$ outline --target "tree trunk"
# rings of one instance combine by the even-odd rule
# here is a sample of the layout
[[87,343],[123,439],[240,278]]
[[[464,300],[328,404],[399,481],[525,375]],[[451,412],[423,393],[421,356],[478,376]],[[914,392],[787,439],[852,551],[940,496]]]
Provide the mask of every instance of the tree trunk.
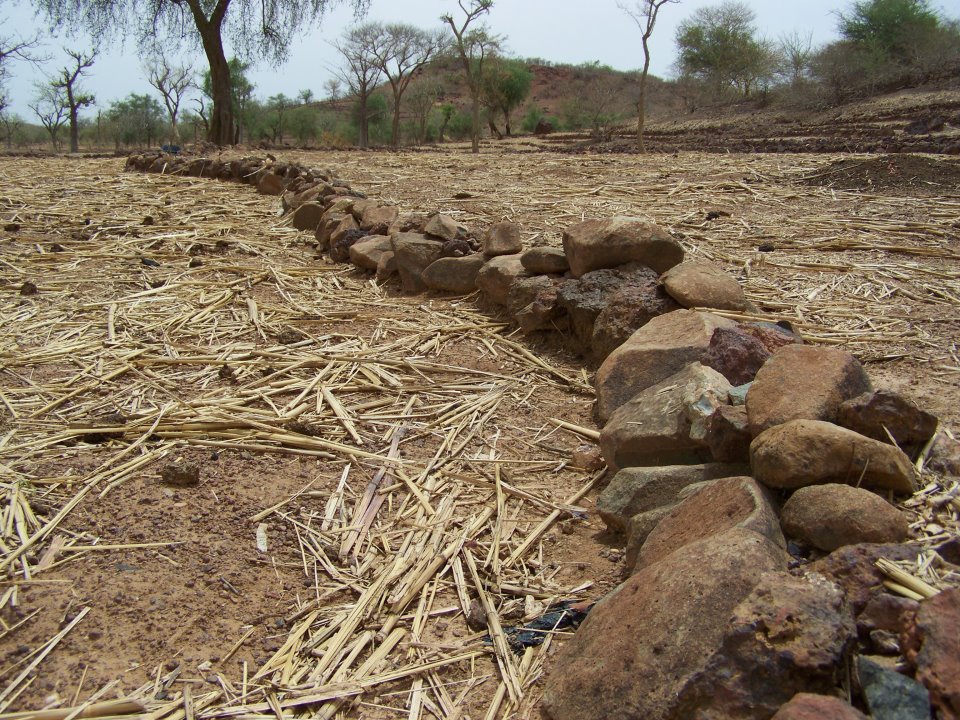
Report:
[[361,89],[359,100],[359,140],[358,144],[360,148],[367,148],[369,140],[368,135],[368,121],[367,112],[368,96],[365,90]]
[[472,117],[471,140],[471,151],[475,154],[479,154],[480,125],[481,121],[480,118],[481,112],[479,96],[479,89],[473,94],[472,103]]
[[66,87],[69,110],[70,132],[70,152],[75,153],[79,152],[78,106],[74,99],[72,83],[67,83]]
[[503,113],[504,113],[505,127],[505,134],[507,137],[511,137],[510,112],[504,108]]
[[400,97],[394,89],[394,109],[391,132],[391,144],[395,149],[399,147],[400,135],[399,137],[400,119],[400,114],[401,110],[400,103]]
[[208,140],[220,146],[230,145],[233,141],[234,122],[232,86],[229,66],[224,52],[220,29],[226,9],[224,0],[219,1],[211,19],[207,19],[202,10],[195,2],[189,2],[210,68],[213,106],[209,124]]
[[644,55],[644,65],[641,73],[640,80],[639,95],[637,105],[637,150],[644,154],[645,150],[644,134],[646,98],[646,89],[650,63],[649,38],[649,34],[644,34],[642,40],[642,44]]
[[503,138],[502,134],[496,126],[492,118],[493,117],[488,117],[488,125],[491,132],[491,136],[495,136],[499,141]]

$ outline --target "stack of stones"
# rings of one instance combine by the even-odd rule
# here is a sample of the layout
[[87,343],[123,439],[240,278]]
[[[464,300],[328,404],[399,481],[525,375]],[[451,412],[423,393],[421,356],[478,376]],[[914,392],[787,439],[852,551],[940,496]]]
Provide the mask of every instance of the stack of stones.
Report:
[[[405,292],[481,293],[488,303],[508,313],[524,333],[558,332],[596,370],[596,416],[600,428],[600,450],[612,477],[597,501],[601,518],[626,543],[625,581],[598,603],[576,634],[558,653],[546,679],[544,709],[550,718],[737,718],[864,717],[840,698],[854,692],[862,706],[882,718],[884,702],[912,702],[928,718],[931,703],[943,717],[959,717],[960,591],[946,590],[923,604],[887,592],[876,559],[915,559],[907,518],[893,503],[917,490],[913,458],[925,450],[937,431],[938,420],[896,393],[875,389],[859,360],[843,350],[806,344],[789,324],[732,320],[758,314],[735,279],[710,264],[688,258],[670,233],[636,218],[589,219],[566,229],[562,248],[523,248],[521,226],[497,222],[480,236],[442,214],[415,216],[369,199],[325,172],[249,159],[224,163],[138,155],[128,168],[250,181],[263,193],[280,195],[295,227],[313,234],[316,250],[375,274],[384,283],[396,277]],[[894,671],[890,658],[903,654],[913,677]],[[855,654],[858,681],[851,688],[848,670]],[[960,559],[943,550],[942,562]]]

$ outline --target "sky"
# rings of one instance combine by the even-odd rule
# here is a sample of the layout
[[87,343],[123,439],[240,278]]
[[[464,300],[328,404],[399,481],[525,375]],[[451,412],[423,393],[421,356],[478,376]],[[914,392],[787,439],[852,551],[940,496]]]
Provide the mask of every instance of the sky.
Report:
[[[485,20],[491,31],[505,37],[508,53],[524,58],[539,57],[557,63],[598,62],[626,71],[642,66],[640,31],[614,0],[497,0]],[[293,42],[289,60],[280,66],[260,61],[248,75],[255,86],[254,94],[261,99],[280,93],[295,97],[301,89],[310,89],[318,98],[324,95],[324,82],[334,76],[339,54],[329,44],[354,23],[354,14],[346,2],[330,10],[315,28]],[[44,52],[54,59],[40,67],[21,62],[11,64],[8,84],[12,112],[34,121],[28,106],[36,94],[36,84],[65,64],[62,47],[87,50],[94,44],[86,33],[51,36],[43,20],[27,1],[0,0],[0,37],[45,32]],[[761,36],[774,40],[793,31],[811,35],[815,46],[836,40],[837,12],[848,10],[853,0],[745,0],[756,13],[756,25]],[[132,37],[121,46],[116,42],[102,49],[83,86],[96,97],[100,110],[131,93],[151,92]],[[676,55],[675,36],[678,24],[700,7],[718,4],[720,0],[682,0],[662,8],[651,44],[651,73],[669,78]],[[448,12],[456,16],[460,11],[455,0],[372,0],[366,19],[409,23],[424,28],[440,27],[439,16]],[[204,55],[187,47],[181,57],[200,71],[206,68]],[[935,2],[931,4],[946,13],[948,4]]]

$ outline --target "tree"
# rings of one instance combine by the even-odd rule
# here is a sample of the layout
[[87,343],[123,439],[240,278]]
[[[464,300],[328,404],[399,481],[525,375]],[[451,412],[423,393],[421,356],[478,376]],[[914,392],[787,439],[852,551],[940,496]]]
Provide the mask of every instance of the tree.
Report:
[[14,36],[0,36],[0,113],[2,113],[9,104],[9,99],[6,93],[6,82],[9,77],[9,62],[15,59],[24,60],[30,62],[38,62],[42,60],[32,52],[39,44],[39,37],[35,36],[26,39]]
[[691,18],[682,22],[677,30],[677,42],[680,52],[678,63],[682,74],[695,76],[718,92],[733,86],[741,95],[747,97],[759,82],[770,75],[774,65],[772,53],[768,45],[756,38],[755,13],[746,4],[730,0],[718,6],[698,9]]
[[794,87],[800,85],[808,76],[813,55],[812,33],[802,34],[796,31],[780,36],[779,45],[779,53],[781,65],[780,74]]
[[[248,124],[247,108],[252,98],[255,87],[248,79],[246,74],[251,64],[242,61],[236,57],[229,60],[228,65],[231,79],[230,108],[232,125],[230,129],[230,140],[228,144],[239,144],[242,137],[242,131]],[[212,116],[208,119],[211,129],[217,113],[212,76],[209,71],[205,71],[200,89],[213,103]]]
[[292,107],[292,100],[282,93],[269,97],[268,100],[268,108],[273,112],[275,120],[271,123],[274,144],[282,143],[283,135],[283,121],[286,111]]
[[490,54],[500,48],[500,39],[490,34],[485,26],[471,28],[470,26],[481,17],[489,12],[493,5],[493,0],[458,0],[458,4],[465,16],[458,25],[451,14],[445,14],[440,19],[449,26],[454,38],[454,42],[462,67],[471,98],[472,108],[471,144],[473,153],[479,153],[480,117],[482,84],[486,61]]
[[[524,62],[495,57],[483,77],[482,91],[483,101],[489,112],[502,114],[505,125],[505,134],[509,137],[511,133],[510,114],[522,104],[529,94],[532,83],[532,74]],[[496,132],[496,128],[491,117],[491,127]]]
[[340,99],[342,82],[339,78],[334,77],[325,81],[324,88],[327,97],[330,102],[335,102]]
[[95,101],[94,95],[86,93],[79,87],[78,83],[85,70],[93,66],[96,55],[96,50],[92,50],[88,55],[78,51],[64,49],[73,62],[66,67],[62,68],[58,76],[50,82],[54,87],[62,90],[68,112],[70,128],[70,152],[75,153],[79,151],[79,130],[78,115],[81,108],[92,105]]
[[132,93],[122,100],[114,101],[109,108],[107,115],[110,121],[114,140],[118,148],[122,144],[126,146],[152,146],[162,131],[163,121],[163,110],[156,99],[146,94],[140,95]]
[[304,88],[299,91],[297,97],[297,101],[302,105],[311,104],[314,100],[314,94],[312,90],[308,88]]
[[420,80],[411,87],[409,94],[409,103],[415,119],[416,137],[416,143],[421,144],[426,140],[428,123],[432,111],[443,90],[442,86],[436,83],[425,80]]
[[393,116],[391,130],[391,144],[396,148],[399,144],[399,132],[401,108],[401,99],[415,73],[430,61],[432,57],[443,50],[448,42],[443,32],[431,32],[420,29],[408,24],[394,23],[385,25],[376,37],[380,40],[380,45],[372,49],[378,65],[390,84],[393,96]]
[[55,152],[60,149],[59,132],[62,126],[67,122],[68,114],[68,105],[62,89],[51,83],[37,85],[37,95],[33,103],[28,105],[37,117],[48,134]]
[[178,118],[181,104],[184,97],[194,84],[193,68],[188,65],[171,65],[166,56],[160,53],[152,61],[147,69],[148,81],[161,95],[170,120],[172,141],[175,145],[180,143],[180,136],[178,126]]
[[352,93],[357,96],[359,137],[358,146],[365,149],[369,144],[369,124],[370,116],[368,108],[369,99],[381,76],[382,70],[373,49],[382,43],[383,25],[379,23],[366,23],[347,30],[341,40],[331,44],[343,55],[345,66],[338,71],[341,78],[347,85]]
[[[187,38],[203,48],[209,67],[213,105],[209,125],[209,140],[221,146],[234,143],[235,131],[231,70],[224,51],[224,37],[238,53],[248,60],[270,58],[278,61],[286,56],[291,39],[305,28],[315,23],[329,7],[338,4],[338,0],[33,0],[54,25],[87,29],[93,37],[105,39],[113,35],[134,35],[144,48],[162,36],[175,43]],[[370,0],[349,0],[356,13],[367,9]]]
[[667,4],[679,0],[635,0],[631,6],[623,2],[618,2],[618,8],[629,15],[641,31],[642,46],[644,61],[639,80],[639,91],[637,103],[637,147],[640,152],[645,152],[643,136],[645,122],[647,81],[651,59],[649,43],[652,36],[660,9]]
[[940,26],[939,16],[930,9],[926,0],[864,0],[855,3],[849,15],[839,14],[839,31],[844,38],[877,49],[888,58],[908,61],[915,50],[914,45],[917,39],[930,35]]

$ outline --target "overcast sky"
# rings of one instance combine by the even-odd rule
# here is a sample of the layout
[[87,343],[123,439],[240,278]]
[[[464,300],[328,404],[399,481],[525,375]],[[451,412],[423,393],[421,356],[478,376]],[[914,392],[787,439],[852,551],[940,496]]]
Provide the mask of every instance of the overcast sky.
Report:
[[[643,65],[639,31],[627,15],[618,9],[616,0],[497,0],[486,21],[493,32],[506,37],[509,53],[522,57],[540,57],[560,64],[596,61],[627,71]],[[328,13],[318,27],[294,42],[289,60],[280,67],[260,62],[250,74],[257,97],[264,98],[281,92],[291,96],[308,87],[319,98],[339,59],[329,44],[355,21],[352,12],[345,3]],[[849,9],[853,0],[745,0],[756,12],[758,31],[770,40],[793,31],[811,34],[815,45],[836,39],[837,11]],[[123,47],[103,48],[84,85],[95,94],[100,109],[132,92],[150,92],[133,42],[130,38]],[[93,43],[88,35],[59,36],[46,39],[46,52],[56,58],[39,69],[25,63],[11,64],[12,77],[8,83],[13,112],[34,120],[27,105],[36,93],[34,85],[63,64],[61,46],[87,50]],[[668,77],[677,52],[674,39],[678,24],[698,8],[718,4],[720,0],[685,0],[663,7],[652,41],[652,74]],[[367,19],[407,22],[424,28],[439,27],[441,13],[460,13],[455,0],[372,0]],[[27,1],[0,0],[1,36],[48,30]],[[205,69],[204,55],[185,49],[184,55],[200,70]],[[932,5],[945,12],[951,3],[933,1]]]

